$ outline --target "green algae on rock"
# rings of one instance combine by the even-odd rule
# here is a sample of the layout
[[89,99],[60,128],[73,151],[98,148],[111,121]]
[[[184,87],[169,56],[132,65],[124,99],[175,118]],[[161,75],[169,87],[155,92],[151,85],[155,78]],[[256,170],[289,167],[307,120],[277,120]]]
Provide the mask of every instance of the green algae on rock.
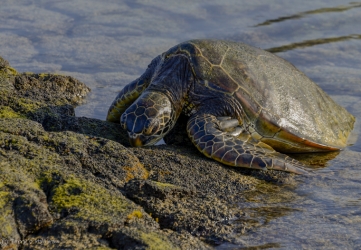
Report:
[[120,190],[132,178],[143,179],[148,178],[149,174],[133,153],[116,141],[122,141],[118,126],[94,119],[74,117],[74,106],[82,102],[89,89],[82,83],[71,77],[47,74],[18,74],[4,59],[0,59],[0,206],[1,223],[0,234],[1,238],[0,249],[23,248],[27,249],[92,248],[108,249],[117,247],[117,239],[114,235],[125,234],[129,228],[139,233],[132,238],[137,244],[151,249],[155,243],[164,242],[163,245],[172,248],[183,246],[190,248],[208,248],[202,242],[189,235],[186,240],[176,236],[172,241],[167,240],[168,233],[160,229],[158,224],[141,207],[125,197]]
[[123,217],[128,208],[131,204],[125,199],[119,195],[113,194],[103,187],[93,183],[70,177],[69,177],[66,182],[56,187],[52,190],[53,194],[51,201],[60,213],[63,209],[68,210],[73,208],[80,209],[73,214],[77,218],[89,219],[98,222],[111,222],[119,218]]
[[282,183],[295,184],[294,177],[285,173],[271,171],[265,172],[232,169],[204,157],[192,148],[168,145],[148,148],[128,148],[128,138],[119,125],[100,120],[83,117],[75,117],[74,107],[82,102],[89,89],[82,83],[71,77],[46,74],[18,73],[0,57],[0,225],[0,237],[7,240],[7,244],[0,243],[0,248],[49,249],[69,248],[130,249],[208,249],[225,241],[236,242],[239,235],[262,224],[263,217],[250,219],[236,204],[245,201],[248,193],[261,185],[269,186],[263,190],[272,190],[275,184],[282,190]]

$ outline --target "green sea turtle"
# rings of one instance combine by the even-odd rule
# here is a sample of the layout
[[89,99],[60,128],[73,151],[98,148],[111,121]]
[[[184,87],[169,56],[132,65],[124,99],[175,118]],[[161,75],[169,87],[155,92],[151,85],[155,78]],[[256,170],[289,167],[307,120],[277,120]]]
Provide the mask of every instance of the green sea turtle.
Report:
[[266,51],[240,43],[217,40],[192,40],[177,45],[155,58],[140,77],[124,87],[109,108],[107,120],[120,123],[128,132],[132,146],[142,146],[153,145],[167,134],[173,127],[181,113],[189,117],[187,124],[187,132],[192,142],[204,155],[227,165],[260,169],[274,169],[302,174],[306,172],[301,163],[281,153],[319,152],[340,150],[345,147],[347,139],[353,127],[355,118],[342,107],[337,104],[312,81],[288,62]]

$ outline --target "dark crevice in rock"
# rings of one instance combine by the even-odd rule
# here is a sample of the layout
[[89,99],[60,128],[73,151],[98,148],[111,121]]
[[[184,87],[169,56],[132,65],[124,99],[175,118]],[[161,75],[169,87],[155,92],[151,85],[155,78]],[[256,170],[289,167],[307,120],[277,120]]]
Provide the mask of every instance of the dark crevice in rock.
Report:
[[[170,145],[145,148],[130,148],[126,135],[119,125],[95,119],[74,116],[74,107],[82,102],[89,89],[86,85],[71,77],[47,74],[20,74],[0,57],[0,224],[6,225],[0,229],[0,237],[27,240],[24,244],[15,244],[10,247],[26,249],[83,249],[99,247],[125,249],[211,249],[207,243],[216,245],[226,241],[235,243],[239,235],[261,224],[263,214],[251,219],[236,205],[247,200],[247,195],[260,195],[253,190],[260,189],[265,193],[272,193],[275,188],[283,188],[278,183],[294,184],[294,179],[285,173],[252,171],[232,169],[205,157],[185,140],[184,123],[181,119],[172,134],[165,139]],[[281,190],[285,200],[293,198],[291,194]],[[272,179],[274,183],[263,181]]]

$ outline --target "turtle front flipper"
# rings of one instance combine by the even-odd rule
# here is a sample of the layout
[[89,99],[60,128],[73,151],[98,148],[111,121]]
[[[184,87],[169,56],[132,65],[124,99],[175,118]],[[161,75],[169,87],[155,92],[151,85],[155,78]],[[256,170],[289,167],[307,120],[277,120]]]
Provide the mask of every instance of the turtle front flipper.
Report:
[[188,122],[187,127],[188,135],[193,143],[203,154],[224,164],[232,166],[266,170],[271,169],[285,171],[300,174],[307,174],[308,172],[303,169],[303,164],[287,156],[277,152],[267,145],[261,142],[258,142],[253,139],[251,140],[238,136],[238,132],[235,133],[236,129],[230,132],[226,131],[229,128],[236,127],[231,123],[235,120],[228,122],[222,119],[218,120],[215,116],[207,114],[192,116]]
[[109,108],[106,120],[112,122],[116,123],[120,123],[120,117],[124,112],[142,93],[149,85],[156,69],[162,59],[159,55],[150,63],[146,71],[137,79],[133,81],[124,87],[119,93]]

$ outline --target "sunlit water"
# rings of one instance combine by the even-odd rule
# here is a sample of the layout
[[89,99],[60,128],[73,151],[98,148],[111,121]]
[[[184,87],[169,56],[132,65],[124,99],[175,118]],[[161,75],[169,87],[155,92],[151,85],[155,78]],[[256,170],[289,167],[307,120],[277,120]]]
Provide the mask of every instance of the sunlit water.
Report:
[[357,117],[358,122],[350,139],[350,146],[317,170],[316,175],[309,177],[299,177],[299,184],[296,189],[288,190],[287,186],[278,188],[272,195],[259,190],[251,193],[247,202],[238,205],[254,220],[258,220],[261,226],[240,236],[236,245],[224,244],[218,248],[250,247],[296,249],[361,249],[361,141],[358,137],[361,130],[361,2],[353,2],[329,0],[301,1],[241,1],[237,0],[221,1],[187,1],[165,0],[152,1],[82,0],[61,1],[29,0],[2,0],[0,7],[0,55],[9,61],[12,66],[21,71],[57,73],[74,76],[87,84],[92,90],[86,104],[76,109],[76,115],[104,119],[108,108],[117,93],[126,84],[140,75],[153,58],[179,42],[196,38],[217,38],[244,42],[270,51],[290,61],[318,84],[335,100]]

